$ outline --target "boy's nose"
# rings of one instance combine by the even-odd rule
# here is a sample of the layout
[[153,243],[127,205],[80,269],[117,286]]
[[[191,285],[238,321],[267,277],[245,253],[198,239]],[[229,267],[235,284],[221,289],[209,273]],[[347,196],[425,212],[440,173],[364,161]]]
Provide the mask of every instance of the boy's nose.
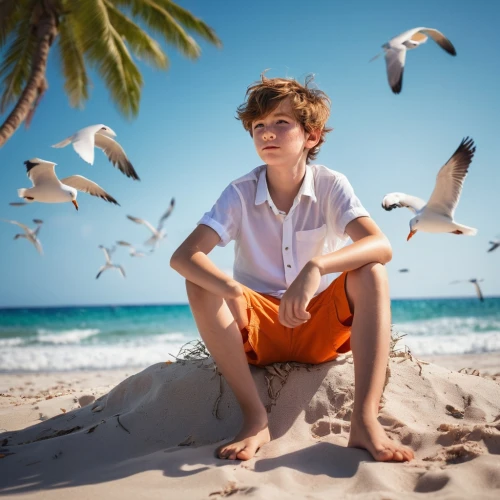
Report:
[[267,141],[269,140],[273,140],[276,136],[273,132],[269,131],[266,131],[263,135],[263,140]]

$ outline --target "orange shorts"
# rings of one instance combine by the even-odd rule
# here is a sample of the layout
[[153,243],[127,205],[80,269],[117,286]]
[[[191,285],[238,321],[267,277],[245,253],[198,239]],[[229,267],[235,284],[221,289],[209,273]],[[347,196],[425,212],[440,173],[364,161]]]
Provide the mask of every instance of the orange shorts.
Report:
[[350,351],[350,337],[352,320],[353,316],[350,309],[345,289],[345,281],[348,274],[344,272],[336,279],[326,289],[311,300],[307,310],[311,315],[311,319],[298,327],[290,328],[283,326],[279,321],[278,313],[280,300],[274,297],[256,292],[246,287],[244,289],[244,294],[247,301],[247,310],[249,323],[247,327],[241,330],[246,356],[249,363],[255,365],[266,365],[276,362],[294,361],[315,364],[326,362],[335,359],[339,353],[344,353]]

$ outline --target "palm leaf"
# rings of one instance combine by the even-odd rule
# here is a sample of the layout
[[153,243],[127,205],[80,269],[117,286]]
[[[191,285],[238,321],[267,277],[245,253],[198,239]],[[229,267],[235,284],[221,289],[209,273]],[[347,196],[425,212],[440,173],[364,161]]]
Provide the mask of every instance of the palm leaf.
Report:
[[16,101],[21,94],[28,79],[31,73],[33,57],[36,49],[36,39],[31,28],[30,17],[25,17],[22,21],[18,22],[14,34],[14,38],[7,49],[0,67],[0,78],[3,79],[0,87],[2,90],[2,96],[0,104],[0,112],[4,112],[5,108]]
[[[78,28],[86,58],[99,72],[119,109],[125,116],[129,117],[137,114],[142,84],[142,78],[131,58],[125,45],[119,35],[111,24],[106,7],[103,0],[96,0],[83,2],[75,2],[72,7],[75,17],[78,22]],[[92,25],[92,31],[86,28]]]
[[88,99],[88,91],[89,81],[85,65],[83,43],[75,27],[75,22],[74,15],[69,13],[64,16],[64,20],[59,25],[58,49],[65,81],[64,87],[70,101],[71,106],[76,107],[81,107],[84,101]]
[[194,16],[188,11],[170,0],[156,0],[159,5],[167,11],[186,28],[218,47],[222,47],[222,43],[215,33],[213,29],[208,26],[205,22]]
[[113,26],[119,34],[126,42],[130,47],[134,53],[139,59],[143,59],[155,66],[165,70],[168,66],[168,59],[162,50],[159,44],[137,25],[112,4],[110,0],[104,0],[110,21]]
[[163,37],[166,42],[171,44],[185,56],[191,59],[195,59],[199,57],[201,52],[199,46],[196,42],[182,27],[168,11],[159,5],[159,0],[114,0],[114,4],[130,6],[133,16],[141,18],[149,28]]
[[8,37],[14,29],[19,19],[19,12],[21,8],[19,0],[0,0],[0,49],[4,46],[6,42]]

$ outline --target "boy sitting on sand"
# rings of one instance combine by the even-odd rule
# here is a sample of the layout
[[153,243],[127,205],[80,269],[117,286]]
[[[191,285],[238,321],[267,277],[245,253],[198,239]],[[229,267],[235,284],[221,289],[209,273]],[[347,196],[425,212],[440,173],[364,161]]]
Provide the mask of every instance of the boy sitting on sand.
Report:
[[[310,80],[303,85],[292,79],[262,78],[247,89],[247,101],[238,108],[238,117],[253,139],[256,150],[264,164],[229,184],[211,210],[203,216],[197,227],[173,254],[170,265],[186,278],[188,298],[200,335],[239,402],[244,419],[242,427],[235,439],[219,448],[217,453],[220,458],[246,460],[252,458],[259,448],[270,441],[267,412],[259,397],[248,363],[261,366],[277,362],[323,363],[352,348],[355,374],[355,395],[348,446],[367,449],[377,461],[404,461],[413,459],[413,451],[388,438],[377,418],[385,377],[390,337],[390,302],[387,275],[384,266],[393,257],[390,243],[360,203],[346,177],[321,165],[311,164],[330,129],[325,127],[330,111],[330,100],[323,92],[310,86]],[[225,274],[212,263],[208,256],[216,245],[224,246],[235,239],[234,278]],[[354,243],[345,247],[349,236]]]

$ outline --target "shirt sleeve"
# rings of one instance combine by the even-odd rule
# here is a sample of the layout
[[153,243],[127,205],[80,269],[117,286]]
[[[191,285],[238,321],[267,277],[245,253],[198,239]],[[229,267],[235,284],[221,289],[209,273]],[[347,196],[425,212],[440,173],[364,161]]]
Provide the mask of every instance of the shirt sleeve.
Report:
[[339,175],[332,187],[329,199],[329,211],[333,229],[339,238],[346,239],[350,238],[345,231],[347,224],[357,218],[365,216],[370,216],[368,212],[363,206],[358,198],[355,194],[353,189],[347,178],[343,175]]
[[220,236],[220,240],[218,246],[224,247],[231,241],[236,239],[241,226],[242,210],[241,199],[235,187],[231,183],[222,193],[210,211],[205,213],[198,223],[211,227]]

